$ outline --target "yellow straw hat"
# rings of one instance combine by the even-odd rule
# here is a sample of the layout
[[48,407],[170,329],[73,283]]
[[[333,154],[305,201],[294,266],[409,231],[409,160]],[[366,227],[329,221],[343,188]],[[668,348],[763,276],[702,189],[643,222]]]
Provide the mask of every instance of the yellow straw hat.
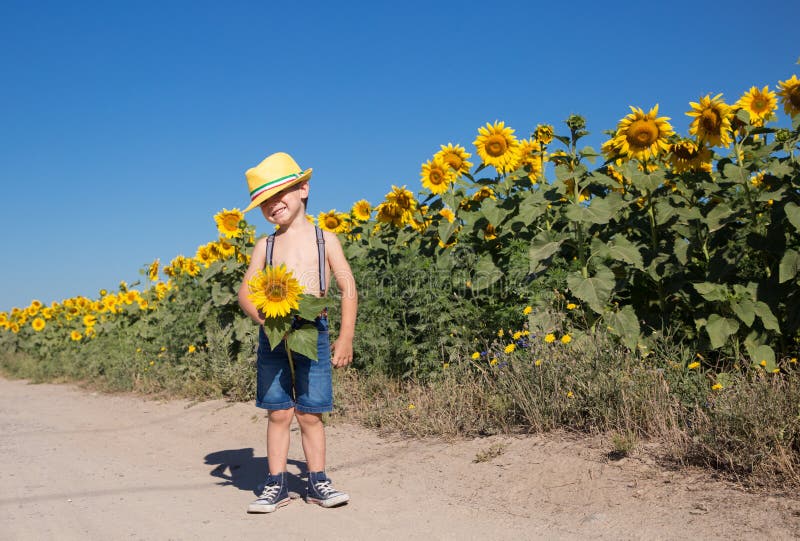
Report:
[[245,173],[248,185],[251,202],[243,212],[248,212],[279,192],[287,188],[310,178],[312,172],[311,168],[303,171],[289,154],[278,152],[267,157],[258,166],[248,169]]

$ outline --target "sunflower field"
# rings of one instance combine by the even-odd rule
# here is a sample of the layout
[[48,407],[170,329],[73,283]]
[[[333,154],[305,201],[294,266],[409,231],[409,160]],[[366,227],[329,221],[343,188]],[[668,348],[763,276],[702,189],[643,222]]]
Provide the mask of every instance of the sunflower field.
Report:
[[[752,87],[730,104],[721,94],[699,96],[684,113],[692,120],[687,134],[678,134],[658,107],[630,107],[598,151],[581,143],[589,132],[584,117],[572,114],[561,127],[539,124],[525,138],[499,120],[479,128],[470,152],[461,144],[445,144],[421,165],[419,191],[393,185],[381,202],[356,201],[349,211],[329,210],[309,219],[340,236],[355,274],[360,294],[354,365],[359,373],[401,381],[436,382],[458,366],[486,382],[519,388],[519,378],[535,380],[530,370],[546,365],[549,358],[576,359],[602,346],[626,361],[613,369],[660,378],[688,411],[700,404],[725,403],[755,381],[787,396],[800,394],[797,366],[800,327],[800,82],[795,74],[772,89]],[[163,267],[158,260],[144,266],[140,283],[45,305],[38,301],[0,313],[0,352],[5,372],[36,379],[102,380],[112,388],[250,398],[253,388],[256,330],[237,305],[236,294],[254,244],[255,230],[237,209],[224,209],[214,217],[221,237],[198,248],[193,257],[178,256]],[[558,390],[559,400],[586,419],[592,408],[573,406],[592,393],[573,377],[597,378],[604,370],[596,365],[591,373],[570,368],[571,387]],[[800,465],[800,420],[781,427],[781,437]],[[539,426],[523,405],[493,402],[480,408],[522,412],[528,426]],[[579,425],[577,414],[562,418]],[[419,408],[408,403],[404,416]],[[596,402],[608,401],[608,395],[597,394]]]

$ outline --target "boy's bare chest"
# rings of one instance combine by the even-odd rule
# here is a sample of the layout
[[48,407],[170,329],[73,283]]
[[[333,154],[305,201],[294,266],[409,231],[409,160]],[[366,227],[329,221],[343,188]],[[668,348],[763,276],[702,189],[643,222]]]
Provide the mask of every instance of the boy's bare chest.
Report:
[[288,239],[276,239],[272,255],[272,266],[285,265],[304,288],[305,292],[311,294],[318,294],[320,290],[319,253],[315,238],[312,242],[293,242]]

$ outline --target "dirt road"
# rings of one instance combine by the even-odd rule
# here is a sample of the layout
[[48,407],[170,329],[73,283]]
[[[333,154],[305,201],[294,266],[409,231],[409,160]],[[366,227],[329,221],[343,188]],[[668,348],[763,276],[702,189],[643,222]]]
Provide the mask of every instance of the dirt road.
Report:
[[[250,404],[147,400],[136,396],[98,394],[65,385],[35,385],[0,378],[0,539],[257,539],[462,539],[678,539],[682,538],[791,539],[800,531],[800,500],[748,494],[710,478],[709,473],[668,471],[643,458],[629,458],[614,462],[605,457],[609,446],[599,439],[576,439],[559,436],[533,437],[499,437],[452,443],[384,437],[359,427],[340,424],[329,428],[328,474],[351,495],[351,504],[337,509],[323,509],[298,499],[271,515],[247,515],[245,511],[266,471],[263,413]],[[303,494],[305,466],[296,427],[290,453],[291,490]]]

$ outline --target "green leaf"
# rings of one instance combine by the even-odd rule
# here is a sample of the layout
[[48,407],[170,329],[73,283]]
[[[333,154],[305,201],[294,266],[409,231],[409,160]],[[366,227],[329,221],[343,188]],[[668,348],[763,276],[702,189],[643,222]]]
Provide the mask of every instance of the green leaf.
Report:
[[717,315],[713,313],[708,319],[706,326],[706,331],[710,339],[712,348],[716,349],[722,347],[726,342],[729,336],[737,332],[740,324],[735,320]]
[[766,329],[773,330],[780,333],[780,324],[768,305],[762,301],[756,301],[754,308],[756,315],[758,315]]
[[611,332],[620,337],[624,345],[633,351],[639,342],[640,334],[640,327],[638,319],[631,305],[627,305],[620,310],[612,314],[608,321]]
[[497,200],[485,199],[482,203],[480,211],[483,216],[487,219],[489,223],[496,227],[500,225],[507,213],[506,211],[499,207],[499,204]]
[[263,326],[266,335],[269,341],[270,349],[274,350],[286,334],[291,328],[292,316],[288,315],[280,318],[267,318]]
[[688,254],[689,242],[685,239],[678,238],[674,245],[674,253],[678,261],[684,266],[688,261]]
[[233,293],[228,286],[224,286],[219,282],[214,282],[211,289],[211,296],[212,300],[216,306],[225,306],[231,303],[234,297]]
[[593,198],[588,205],[569,205],[566,214],[571,220],[585,223],[598,224],[607,224],[610,220],[616,216],[620,209],[624,206],[624,202],[620,194],[611,192],[608,196]]
[[800,254],[796,251],[792,249],[787,249],[779,265],[779,282],[783,283],[794,278],[800,271]]
[[748,299],[744,299],[738,302],[732,302],[730,306],[732,310],[740,320],[748,327],[752,327],[756,312],[754,303]]
[[238,317],[234,319],[233,324],[234,337],[239,341],[242,342],[253,332],[254,327],[253,322],[249,318],[243,317]]
[[315,326],[309,324],[305,324],[298,329],[293,330],[289,335],[287,340],[287,344],[290,350],[305,356],[315,361],[318,361],[318,336],[319,332]]
[[474,270],[474,278],[472,281],[472,290],[479,291],[487,288],[499,280],[503,276],[503,272],[495,264],[490,255],[483,255],[478,261]]
[[626,238],[621,236],[615,236],[608,244],[609,252],[609,256],[616,260],[623,261],[632,265],[638,269],[643,270],[643,259],[637,246]]
[[709,232],[714,232],[725,226],[728,222],[728,218],[732,218],[733,212],[727,205],[719,204],[710,210],[705,219],[706,225],[708,228]]
[[792,168],[788,163],[776,160],[772,160],[768,166],[767,171],[778,178],[783,177],[790,177],[793,172]]
[[446,244],[450,239],[452,235],[458,226],[456,219],[451,223],[446,220],[442,220],[439,224],[438,229],[438,234],[439,238],[442,242]]
[[[770,346],[763,344],[755,347],[751,353],[751,359],[754,367],[763,369],[770,372],[776,368],[775,354],[773,350]],[[764,365],[760,364],[764,361]]]
[[800,206],[799,206],[793,202],[790,202],[785,205],[784,210],[788,220],[794,227],[798,231],[800,231]]
[[574,295],[589,305],[596,313],[602,313],[609,299],[614,286],[614,276],[612,271],[606,267],[600,267],[594,276],[589,278],[584,278],[580,272],[567,275],[567,285]]
[[320,315],[320,314],[329,303],[330,299],[323,297],[316,297],[312,295],[302,295],[298,304],[299,304],[298,313],[304,319],[313,320]]
[[554,254],[559,250],[563,240],[555,241],[547,241],[537,238],[532,241],[529,251],[529,267],[531,271],[536,270],[541,262],[552,256]]
[[697,292],[704,298],[709,301],[724,301],[728,299],[727,290],[725,286],[709,282],[701,282],[692,284]]

